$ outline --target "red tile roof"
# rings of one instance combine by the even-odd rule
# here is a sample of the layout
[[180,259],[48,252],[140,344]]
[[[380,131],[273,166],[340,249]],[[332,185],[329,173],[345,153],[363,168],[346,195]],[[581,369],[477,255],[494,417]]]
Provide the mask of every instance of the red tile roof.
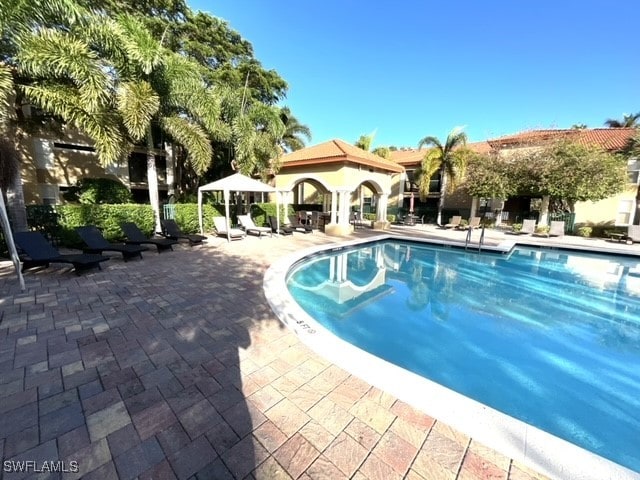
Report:
[[632,128],[599,128],[597,129],[567,129],[545,130],[533,130],[489,140],[486,142],[493,148],[516,148],[522,146],[530,146],[539,145],[555,141],[566,140],[587,146],[597,146],[607,150],[613,151],[620,150],[625,147],[630,138],[637,134],[639,130]]
[[381,157],[338,139],[334,139],[320,144],[304,148],[285,155],[280,159],[282,167],[341,162],[347,161],[353,163],[399,173],[405,169],[395,162]]
[[[412,149],[408,150],[391,151],[392,159],[393,160],[403,166],[415,166],[421,162],[427,149]],[[485,141],[481,142],[467,143],[466,147],[477,153],[489,153],[491,150],[491,146]]]

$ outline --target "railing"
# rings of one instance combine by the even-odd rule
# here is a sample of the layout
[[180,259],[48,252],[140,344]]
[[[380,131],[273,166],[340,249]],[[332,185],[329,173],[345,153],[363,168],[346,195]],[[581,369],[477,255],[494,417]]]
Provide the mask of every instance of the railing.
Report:
[[163,207],[163,218],[166,220],[175,220],[176,205],[174,204],[164,204]]
[[[481,232],[479,241],[478,246],[478,252],[480,253],[482,249],[483,243],[484,245],[485,229],[485,225],[483,224],[481,228]],[[468,229],[465,242],[465,252],[468,248],[468,246],[471,241],[472,232],[473,230],[472,228],[468,228]]]
[[548,218],[548,225],[552,221],[564,221],[565,229],[564,233],[567,234],[572,233],[574,229],[575,219],[575,213],[569,213],[560,212],[558,213],[549,213]]

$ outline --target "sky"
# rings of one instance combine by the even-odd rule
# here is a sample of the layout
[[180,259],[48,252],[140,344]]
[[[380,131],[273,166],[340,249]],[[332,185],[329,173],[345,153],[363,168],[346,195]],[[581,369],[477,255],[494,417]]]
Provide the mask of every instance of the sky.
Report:
[[602,127],[607,118],[622,118],[623,114],[640,112],[640,49],[637,36],[640,0],[462,0],[458,1],[402,0],[224,0],[187,0],[190,7],[224,19],[253,45],[255,56],[266,69],[274,69],[290,84],[286,99],[280,104],[288,106],[300,122],[311,127],[313,144],[337,138],[353,143],[360,135],[375,132],[373,146],[415,147],[424,136],[435,136],[443,140],[454,127],[463,126],[471,143],[531,129],[568,128],[581,122],[592,128]]

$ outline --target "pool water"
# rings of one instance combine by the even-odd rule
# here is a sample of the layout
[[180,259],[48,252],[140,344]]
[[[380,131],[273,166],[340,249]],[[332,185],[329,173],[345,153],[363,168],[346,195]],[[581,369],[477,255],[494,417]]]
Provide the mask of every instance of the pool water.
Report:
[[391,241],[385,241],[311,257],[294,266],[287,278],[288,290],[303,309],[331,332],[363,350],[636,471],[640,472],[640,261],[631,258],[549,250],[518,248],[509,255],[468,253],[463,250]]

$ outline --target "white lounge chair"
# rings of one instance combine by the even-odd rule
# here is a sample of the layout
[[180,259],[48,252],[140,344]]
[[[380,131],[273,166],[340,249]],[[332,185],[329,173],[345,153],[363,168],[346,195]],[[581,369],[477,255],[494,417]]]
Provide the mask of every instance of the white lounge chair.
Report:
[[519,233],[522,234],[532,234],[535,232],[536,224],[536,220],[534,219],[525,219],[524,221],[523,219],[522,227]]
[[461,222],[462,218],[460,215],[456,215],[458,216],[452,216],[447,224],[444,225],[444,228],[455,228],[459,226]]
[[218,235],[227,237],[232,240],[237,239],[242,239],[246,236],[246,232],[240,229],[236,228],[227,228],[227,222],[225,217],[215,216],[213,219],[215,228]]
[[244,229],[247,234],[256,233],[260,238],[263,233],[272,235],[272,229],[269,227],[262,227],[255,225],[250,215],[238,215],[238,220],[240,224]]
[[625,236],[627,245],[628,244],[632,244],[635,242],[640,242],[640,225],[631,225],[628,227],[628,231],[626,237]]
[[551,221],[549,232],[549,236],[557,236],[561,237],[564,236],[565,222],[563,221]]
[[473,229],[480,228],[481,218],[481,217],[474,216],[469,219],[468,227],[466,228]]

